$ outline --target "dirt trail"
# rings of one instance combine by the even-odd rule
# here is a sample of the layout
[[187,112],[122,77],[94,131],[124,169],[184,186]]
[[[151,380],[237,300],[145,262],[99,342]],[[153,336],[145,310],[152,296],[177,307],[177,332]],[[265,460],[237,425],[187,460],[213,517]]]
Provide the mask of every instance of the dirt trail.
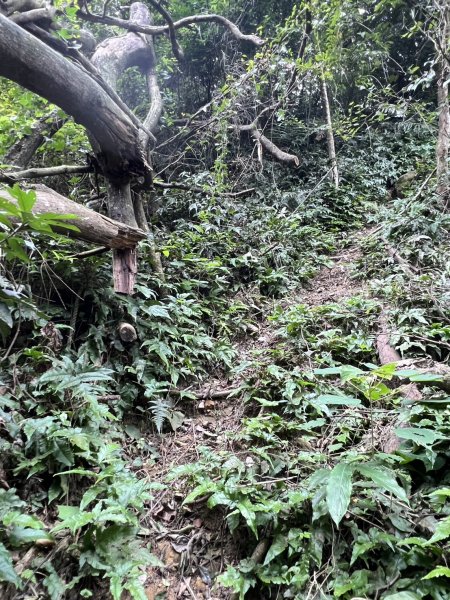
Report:
[[[223,512],[219,509],[211,510],[206,508],[202,497],[196,502],[182,506],[182,502],[187,492],[176,480],[166,489],[157,493],[149,508],[147,517],[143,524],[147,529],[148,536],[145,542],[150,543],[152,552],[166,565],[165,569],[151,568],[147,573],[146,591],[148,600],[174,600],[182,598],[195,598],[199,600],[225,600],[234,597],[228,590],[211,588],[215,574],[221,573],[240,556],[239,537],[231,536],[226,525]],[[179,430],[174,433],[154,437],[153,441],[160,456],[157,461],[146,466],[145,471],[149,480],[163,483],[166,475],[174,466],[195,463],[202,452],[227,450],[239,455],[240,450],[232,440],[232,434],[239,430],[245,407],[237,398],[213,399],[214,391],[232,385],[238,385],[238,381],[217,380],[196,390],[201,399],[185,402],[182,407],[184,412],[190,411]],[[311,306],[332,302],[366,292],[364,285],[351,277],[352,264],[361,257],[357,236],[353,245],[330,258],[334,261],[332,266],[322,268],[306,289],[298,290],[295,297],[285,298],[280,302],[286,307],[298,303],[305,303]],[[263,355],[278,343],[275,324],[265,321],[260,324],[258,332],[254,332],[238,344],[238,361],[254,358],[255,354]]]
[[312,279],[307,289],[301,292],[300,296],[302,302],[311,306],[318,306],[325,303],[334,302],[365,292],[365,288],[363,284],[351,276],[351,265],[362,256],[360,249],[356,246],[352,246],[333,258],[335,262],[330,268],[326,267],[322,268],[316,277]]

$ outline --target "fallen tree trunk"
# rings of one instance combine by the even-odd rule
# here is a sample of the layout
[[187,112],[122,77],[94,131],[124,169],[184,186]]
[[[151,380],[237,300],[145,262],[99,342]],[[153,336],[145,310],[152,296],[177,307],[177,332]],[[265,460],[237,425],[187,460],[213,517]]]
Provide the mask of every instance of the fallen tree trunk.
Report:
[[[60,232],[77,239],[115,249],[122,249],[135,248],[136,244],[147,237],[146,233],[139,229],[114,220],[87,208],[61,195],[44,185],[37,185],[32,188],[36,193],[36,202],[32,210],[33,214],[37,215],[47,213],[76,215],[75,219],[66,221],[79,229],[78,233],[61,227]],[[8,193],[6,189],[0,187],[0,192],[13,202],[17,202]]]
[[[417,382],[411,381],[402,386],[402,395],[411,403],[423,400],[423,395],[419,388],[420,385],[432,385],[450,394],[450,367],[441,363],[437,363],[431,359],[425,358],[402,359],[397,350],[391,345],[387,317],[383,310],[379,319],[379,330],[376,340],[377,351],[381,365],[396,363],[396,372],[393,387],[399,386],[417,375],[422,376],[422,380]],[[392,453],[399,449],[401,442],[394,429],[407,426],[404,422],[392,423],[385,428],[381,445],[383,452]]]
[[[391,345],[387,317],[384,311],[382,311],[379,320],[379,331],[376,340],[377,351],[381,365],[393,363],[399,364],[401,361],[401,356],[397,350]],[[415,383],[409,383],[404,390],[405,396],[410,401],[420,400],[423,396]]]

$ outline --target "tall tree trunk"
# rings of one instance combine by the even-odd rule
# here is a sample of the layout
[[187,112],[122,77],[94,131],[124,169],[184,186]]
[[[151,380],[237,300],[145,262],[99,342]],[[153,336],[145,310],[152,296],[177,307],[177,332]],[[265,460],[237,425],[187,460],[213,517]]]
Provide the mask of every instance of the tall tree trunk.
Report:
[[330,106],[326,82],[324,74],[322,70],[321,77],[321,85],[322,101],[324,106],[326,125],[326,133],[328,152],[329,159],[331,167],[330,168],[330,178],[336,188],[339,188],[339,173],[337,163],[336,153]]
[[445,202],[447,201],[449,192],[449,178],[448,165],[450,142],[450,131],[449,90],[450,68],[448,54],[450,35],[450,0],[444,0],[441,12],[441,20],[440,24],[441,30],[439,37],[438,52],[439,56],[438,63],[438,68],[439,78],[437,84],[437,96],[439,120],[438,123],[438,135],[436,147],[437,191]]
[[[92,61],[110,87],[116,92],[117,82],[124,70],[132,66],[138,66],[146,76],[154,71],[155,57],[151,36],[146,36],[131,32],[124,35],[106,39],[99,45],[92,57]],[[137,227],[137,219],[143,229],[148,230],[143,209],[136,215],[132,198],[131,187],[129,177],[121,180],[108,179],[108,198],[109,216],[114,219],[123,222],[132,227]],[[132,294],[137,274],[137,253],[135,248],[113,250],[113,272],[114,288],[117,293]],[[130,7],[130,21],[143,25],[151,25],[151,16],[148,9],[143,3],[135,2]],[[149,140],[149,136],[140,133],[140,145],[144,156]],[[150,112],[157,111],[157,117],[151,121],[150,125],[155,126],[160,114],[160,109],[153,107]],[[151,82],[157,87],[156,79]],[[152,101],[157,98],[153,94]]]

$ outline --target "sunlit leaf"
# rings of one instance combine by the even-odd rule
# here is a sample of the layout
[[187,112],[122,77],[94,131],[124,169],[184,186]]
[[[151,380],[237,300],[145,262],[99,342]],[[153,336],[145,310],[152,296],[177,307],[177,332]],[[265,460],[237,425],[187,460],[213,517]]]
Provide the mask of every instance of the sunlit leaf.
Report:
[[344,462],[340,462],[334,467],[329,476],[326,491],[326,501],[329,513],[336,525],[339,525],[347,510],[350,503],[352,488],[352,478],[354,470],[354,466]]

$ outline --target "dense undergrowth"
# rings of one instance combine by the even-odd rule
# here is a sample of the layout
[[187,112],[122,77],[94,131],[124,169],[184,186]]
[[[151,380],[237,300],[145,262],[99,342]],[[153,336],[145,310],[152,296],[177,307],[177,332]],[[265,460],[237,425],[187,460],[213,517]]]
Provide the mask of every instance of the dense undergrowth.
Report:
[[[55,217],[31,217],[33,194],[12,190],[20,208],[1,199],[3,267],[0,324],[7,350],[2,363],[0,406],[1,461],[0,482],[0,573],[4,598],[86,598],[98,595],[98,583],[106,578],[112,598],[145,598],[145,571],[152,566],[163,574],[165,567],[141,532],[153,496],[174,489],[186,506],[200,502],[213,512],[223,511],[231,540],[239,536],[238,552],[215,583],[243,598],[368,598],[389,600],[448,599],[450,591],[446,552],[450,535],[449,426],[448,392],[435,387],[437,378],[412,369],[402,374],[394,365],[379,366],[375,344],[381,312],[389,318],[392,344],[406,357],[425,357],[446,363],[450,347],[449,300],[449,218],[432,191],[432,145],[427,137],[407,132],[399,143],[382,131],[341,150],[344,177],[339,192],[323,179],[312,155],[304,180],[286,179],[281,191],[263,171],[258,189],[241,203],[224,196],[167,193],[153,220],[167,279],[164,284],[148,269],[142,268],[134,298],[116,297],[110,289],[109,259],[99,256],[80,261],[74,258],[75,244],[50,231]],[[154,482],[146,474],[145,465],[158,465],[158,438],[173,435],[196,402],[192,389],[210,379],[235,381],[232,402],[243,403],[243,420],[224,448],[201,447],[196,461],[179,465]],[[307,299],[316,275],[350,247],[359,249],[349,267],[357,292],[311,302]],[[395,179],[413,167],[418,175],[400,198],[387,198],[386,178]],[[139,340],[128,344],[119,340],[116,327],[124,318],[135,325]],[[422,399],[410,402],[400,377],[420,383]],[[254,334],[262,328],[271,331],[272,344],[259,344]],[[386,248],[395,247],[411,267],[394,262]],[[255,348],[244,359],[238,350],[244,341]],[[150,251],[142,244],[141,263],[151,262]],[[363,149],[372,143],[370,157]]]

